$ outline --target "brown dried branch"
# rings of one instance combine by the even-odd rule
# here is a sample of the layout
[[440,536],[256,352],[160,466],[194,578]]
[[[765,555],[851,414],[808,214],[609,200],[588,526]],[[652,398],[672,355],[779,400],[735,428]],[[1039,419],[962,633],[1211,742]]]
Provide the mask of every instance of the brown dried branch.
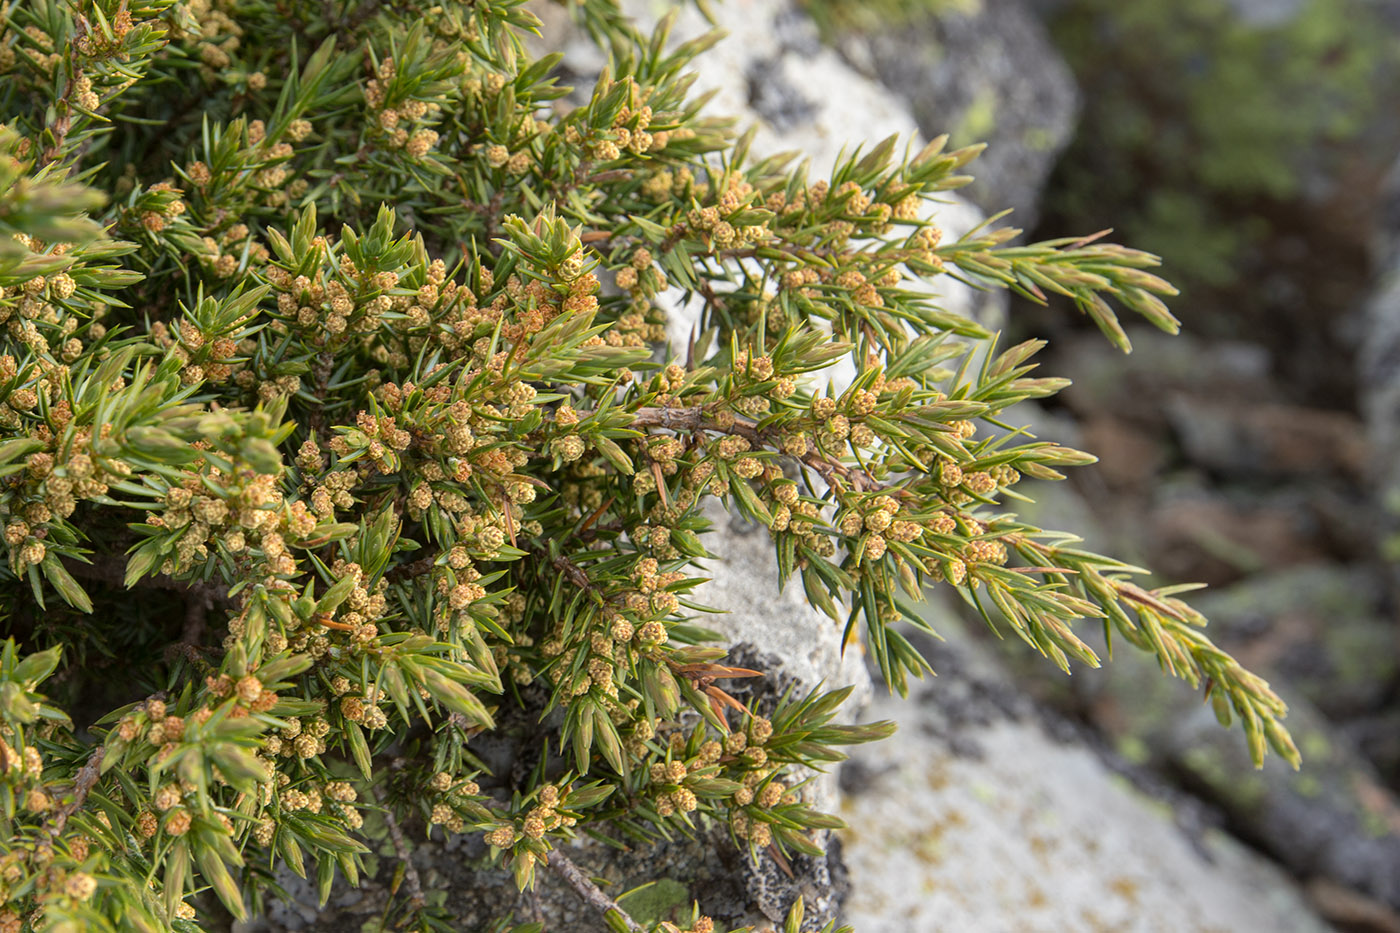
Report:
[[548,854],[547,864],[577,892],[581,898],[604,915],[614,912],[621,918],[629,930],[635,933],[645,933],[644,928],[627,914],[614,900],[610,898],[573,862],[561,850],[555,849]]
[[58,838],[62,833],[70,817],[82,808],[90,791],[96,784],[100,776],[100,768],[105,752],[105,746],[99,745],[94,750],[88,760],[74,777],[73,799],[60,807],[49,821],[47,831],[52,838]]
[[583,569],[567,557],[561,555],[552,559],[552,565],[572,583],[582,589],[592,590],[596,587]]
[[55,108],[58,116],[48,128],[54,141],[42,151],[39,162],[41,166],[53,162],[60,156],[73,120],[73,100],[78,80],[83,72],[78,68],[76,48],[78,41],[87,35],[89,28],[87,18],[79,14],[75,21],[75,33],[69,44],[68,51],[68,59],[69,73],[61,96]]
[[[736,417],[732,425],[722,425],[709,414],[702,405],[685,408],[646,407],[634,412],[632,426],[640,428],[657,427],[682,432],[705,432],[743,437],[757,448],[778,449],[771,438],[752,421]],[[797,459],[818,473],[833,489],[846,485],[860,492],[878,491],[884,487],[865,470],[851,467],[816,451],[811,451]]]
[[[404,879],[408,885],[410,905],[416,910],[423,908],[426,904],[421,878],[413,862],[401,828],[390,807],[385,806],[383,810],[385,821],[396,855],[404,867]],[[382,797],[378,788],[370,788],[375,801],[382,806]]]
[[334,357],[329,348],[318,353],[312,368],[314,387],[313,391],[319,402],[312,410],[308,420],[311,437],[319,441],[325,429],[325,419],[324,406],[333,369]]
[[389,570],[386,576],[390,583],[394,583],[409,579],[430,572],[435,565],[438,555],[435,548],[433,553],[410,562],[399,565]]

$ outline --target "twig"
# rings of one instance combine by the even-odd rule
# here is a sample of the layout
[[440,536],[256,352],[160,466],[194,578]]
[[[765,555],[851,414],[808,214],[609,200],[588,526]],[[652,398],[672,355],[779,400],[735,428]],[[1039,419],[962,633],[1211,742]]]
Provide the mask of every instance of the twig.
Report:
[[580,868],[558,849],[554,849],[548,855],[547,864],[577,892],[581,898],[605,916],[615,911],[632,933],[645,933],[644,928],[634,920],[612,899],[607,896]]
[[76,31],[68,46],[68,59],[69,73],[59,103],[60,114],[52,125],[48,126],[53,138],[53,143],[42,152],[39,162],[41,166],[55,161],[62,153],[63,147],[73,122],[73,104],[72,99],[81,70],[77,65],[77,55],[74,51],[77,41],[87,35],[89,29],[86,17],[79,15],[76,19]]
[[[751,421],[737,417],[731,425],[723,426],[711,417],[702,405],[685,408],[644,407],[637,409],[629,426],[635,428],[661,427],[668,430],[695,432],[702,431],[739,436],[749,441],[756,448],[777,448],[773,441]],[[857,491],[867,492],[881,490],[885,488],[866,471],[851,467],[816,451],[810,451],[797,459],[816,471],[833,488],[846,482]],[[586,417],[593,413],[580,411],[580,417]]]
[[[421,909],[426,905],[426,901],[420,877],[413,863],[401,829],[390,807],[384,805],[383,810],[386,824],[396,855],[404,866],[404,877],[408,887],[411,906],[416,910]],[[378,788],[372,788],[372,794],[376,802],[383,806],[381,795]]]
[[430,572],[435,566],[438,554],[435,548],[433,553],[410,562],[398,565],[388,571],[386,576],[390,583],[400,582]]
[[73,799],[58,809],[49,824],[48,831],[51,837],[55,839],[61,835],[69,818],[83,806],[90,791],[96,784],[100,776],[100,766],[105,753],[105,746],[98,745],[86,763],[77,773],[74,778]]
[[334,363],[334,356],[328,348],[318,354],[312,368],[312,373],[315,384],[314,393],[319,401],[316,407],[311,413],[309,419],[310,432],[313,439],[320,440],[325,424],[324,403]]
[[553,566],[577,587],[587,590],[594,590],[596,587],[582,568],[573,561],[563,555],[560,555],[552,559]]

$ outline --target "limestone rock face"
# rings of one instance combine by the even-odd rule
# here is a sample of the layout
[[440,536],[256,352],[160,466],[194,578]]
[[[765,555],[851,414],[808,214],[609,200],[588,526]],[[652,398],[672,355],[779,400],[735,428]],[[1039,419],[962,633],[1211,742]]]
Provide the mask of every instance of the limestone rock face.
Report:
[[879,694],[866,715],[897,720],[900,730],[892,740],[857,749],[843,770],[843,853],[852,882],[845,918],[861,933],[903,933],[914,930],[978,933],[1112,930],[1116,933],[1325,933],[1329,928],[1311,913],[1298,890],[1279,869],[1218,830],[1189,826],[1199,809],[1131,771],[1094,745],[1078,727],[1044,714],[980,648],[957,635],[956,622],[934,623],[953,646],[929,646],[928,654],[939,674],[906,701]]
[[849,685],[855,687],[847,705],[851,719],[872,697],[871,681],[859,650],[842,651],[840,626],[807,603],[799,578],[783,589],[778,586],[778,568],[771,539],[766,528],[732,520],[715,506],[708,513],[717,526],[706,542],[716,558],[708,563],[714,579],[696,590],[693,600],[725,614],[700,618],[699,623],[722,634],[732,644],[747,643],[778,662],[780,672],[808,692],[822,684],[828,691]]

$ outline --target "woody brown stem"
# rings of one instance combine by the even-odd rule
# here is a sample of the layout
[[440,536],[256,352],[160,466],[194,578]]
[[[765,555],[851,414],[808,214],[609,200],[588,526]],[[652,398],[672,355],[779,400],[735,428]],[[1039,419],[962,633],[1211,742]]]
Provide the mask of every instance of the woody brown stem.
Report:
[[90,791],[96,784],[100,776],[100,768],[105,752],[105,747],[100,745],[94,749],[88,760],[75,776],[72,800],[58,809],[49,823],[48,832],[53,839],[61,835],[69,818],[83,806]]
[[[404,879],[408,886],[410,903],[415,910],[420,909],[427,904],[420,876],[413,862],[401,828],[390,807],[384,807],[383,811],[386,824],[396,855],[404,867]],[[372,793],[376,802],[382,804],[381,794],[377,788],[372,788]]]
[[[711,416],[702,405],[685,408],[648,407],[638,409],[633,415],[632,426],[640,428],[657,427],[682,432],[705,432],[742,437],[757,448],[778,449],[770,438],[751,421],[736,417],[732,424],[724,425]],[[867,492],[882,489],[881,484],[865,470],[850,467],[812,450],[797,459],[813,469],[830,485],[837,488],[846,484],[858,491]]]
[[433,553],[404,564],[399,565],[389,570],[386,576],[391,583],[409,579],[430,572],[436,564],[438,554],[435,548]]
[[312,438],[320,441],[325,425],[324,404],[333,367],[334,355],[328,350],[323,350],[317,357],[312,369],[315,386],[314,393],[320,403],[310,412],[309,425]]
[[582,899],[605,916],[612,912],[616,913],[632,933],[644,933],[644,928],[632,918],[612,899],[607,896],[581,869],[560,850],[556,849],[549,853],[546,864],[552,869],[576,891]]

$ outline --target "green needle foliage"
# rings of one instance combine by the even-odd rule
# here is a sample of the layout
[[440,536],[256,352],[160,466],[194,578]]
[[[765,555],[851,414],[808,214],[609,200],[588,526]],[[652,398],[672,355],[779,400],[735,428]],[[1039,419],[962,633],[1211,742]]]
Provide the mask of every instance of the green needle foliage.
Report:
[[[785,695],[761,714],[723,689],[727,679],[766,674],[725,665],[690,594],[704,578],[710,498],[769,529],[782,577],[864,644],[894,690],[928,668],[895,623],[923,624],[910,606],[940,582],[1063,668],[1100,661],[1074,630],[1083,619],[1145,651],[1242,722],[1257,761],[1268,743],[1296,765],[1278,697],[1205,637],[1202,618],[1172,594],[1132,583],[1141,571],[1019,521],[1007,508],[1023,475],[1047,480],[1092,457],[1008,427],[1003,412],[1066,384],[1032,375],[1038,341],[998,350],[993,333],[941,309],[921,284],[944,276],[1072,302],[1126,350],[1115,306],[1174,330],[1154,256],[1088,238],[1010,247],[1016,231],[988,229],[945,243],[935,205],[977,153],[933,144],[901,156],[893,139],[843,159],[820,181],[780,160],[752,160],[724,123],[701,116],[686,68],[716,37],[668,48],[666,27],[643,36],[605,0],[569,4],[612,58],[582,106],[564,106],[553,55],[534,61],[521,42],[538,22],[519,0],[378,4],[330,0],[12,0],[0,6],[0,504],[6,558],[0,584],[0,930],[195,930],[211,905],[240,917],[261,908],[279,865],[317,878],[323,899],[338,875],[357,883],[369,810],[386,814],[372,825],[481,835],[523,887],[573,833],[636,843],[720,822],[750,853],[813,853],[836,819],[811,808],[803,777],[891,727],[833,723],[845,691]],[[528,778],[486,774],[472,742],[508,718],[537,724]],[[667,288],[704,303],[692,345],[666,349]],[[406,887],[391,922],[415,928],[454,928]],[[825,371],[842,360],[855,367],[850,385],[833,385]]]

